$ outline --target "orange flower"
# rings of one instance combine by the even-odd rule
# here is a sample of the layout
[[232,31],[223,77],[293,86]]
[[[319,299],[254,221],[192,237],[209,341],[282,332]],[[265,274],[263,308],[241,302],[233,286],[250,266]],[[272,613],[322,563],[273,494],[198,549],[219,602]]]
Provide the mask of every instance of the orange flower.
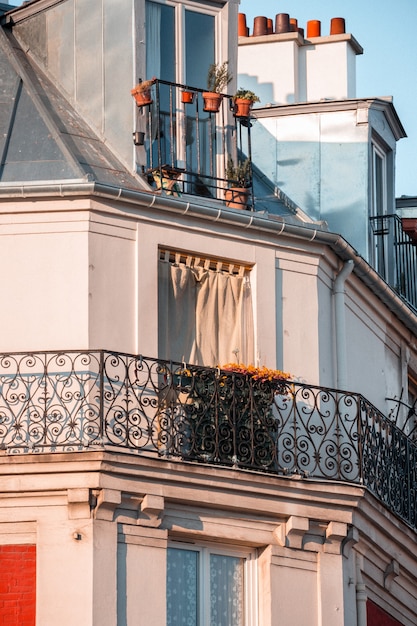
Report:
[[229,363],[221,367],[222,370],[229,372],[237,373],[250,376],[255,380],[266,381],[273,381],[286,380],[290,378],[290,374],[278,370],[270,369],[265,366],[260,367],[256,367],[252,365],[248,365],[233,363]]

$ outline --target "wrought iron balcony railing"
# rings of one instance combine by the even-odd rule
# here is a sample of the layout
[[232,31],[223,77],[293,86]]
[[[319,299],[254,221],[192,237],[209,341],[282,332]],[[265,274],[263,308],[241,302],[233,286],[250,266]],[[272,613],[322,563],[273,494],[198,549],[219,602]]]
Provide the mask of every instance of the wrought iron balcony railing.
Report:
[[0,355],[0,451],[11,454],[82,451],[96,448],[114,450],[166,458],[286,475],[298,474],[307,477],[364,485],[388,508],[413,528],[417,529],[417,447],[413,440],[360,395],[288,381],[260,381],[245,375],[111,352],[79,352],[15,354]]
[[417,310],[417,252],[416,243],[403,228],[401,218],[396,214],[370,217],[370,221],[373,234],[372,264],[378,272],[386,281],[408,304]]
[[[231,186],[239,186],[238,181],[225,178],[229,154],[237,164],[239,158],[251,162],[250,117],[234,117],[232,96],[223,93],[219,113],[206,111],[203,102],[203,89],[157,79],[152,88],[152,104],[137,109],[136,130],[133,134],[135,145],[144,146],[146,155],[146,166],[142,163],[143,171],[148,173],[149,181],[170,195],[188,194],[225,200],[225,190]],[[248,195],[244,206],[236,208],[253,208],[253,191],[251,167],[246,185]]]

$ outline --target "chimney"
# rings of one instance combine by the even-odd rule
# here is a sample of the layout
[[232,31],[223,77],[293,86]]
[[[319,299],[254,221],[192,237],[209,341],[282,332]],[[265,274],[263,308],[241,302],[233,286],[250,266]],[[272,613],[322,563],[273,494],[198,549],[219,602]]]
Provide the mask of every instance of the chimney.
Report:
[[262,22],[262,29],[254,26],[253,36],[239,40],[238,65],[238,82],[241,87],[253,90],[261,98],[261,106],[333,99],[356,98],[356,56],[364,52],[352,34],[346,34],[345,18],[339,17],[331,18],[326,34],[323,25],[318,19],[307,21],[305,38],[297,20],[287,14],[278,14],[275,18],[275,32],[271,34],[265,23],[269,18],[255,18],[257,22]]

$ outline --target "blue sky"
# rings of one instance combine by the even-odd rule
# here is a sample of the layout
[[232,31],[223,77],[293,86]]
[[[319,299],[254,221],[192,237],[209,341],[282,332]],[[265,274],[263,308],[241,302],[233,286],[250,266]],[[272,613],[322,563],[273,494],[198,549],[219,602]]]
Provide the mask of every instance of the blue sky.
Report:
[[344,17],[346,21],[346,31],[352,34],[364,49],[364,54],[357,57],[357,97],[394,96],[394,105],[408,136],[397,143],[396,181],[396,196],[406,195],[417,196],[417,0],[380,0],[373,2],[366,0],[287,0],[287,4],[273,0],[241,0],[240,12],[246,13],[248,24],[252,31],[254,17],[260,15],[272,18],[274,23],[276,13],[287,13],[298,19],[298,25],[305,28],[308,20],[317,19],[322,21],[322,34],[329,34],[331,17]]

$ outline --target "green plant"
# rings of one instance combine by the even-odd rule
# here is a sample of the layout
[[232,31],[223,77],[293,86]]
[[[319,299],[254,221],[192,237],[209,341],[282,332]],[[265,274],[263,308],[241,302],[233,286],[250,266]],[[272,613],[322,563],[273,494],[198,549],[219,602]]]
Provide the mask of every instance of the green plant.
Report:
[[221,93],[224,88],[230,83],[232,79],[232,75],[229,71],[228,66],[229,61],[226,61],[220,65],[221,64],[214,63],[210,65],[207,77],[207,90],[210,92]]
[[251,163],[249,159],[241,160],[238,159],[237,163],[234,162],[233,158],[229,155],[226,167],[226,177],[233,187],[235,183],[239,184],[237,186],[246,188],[250,186],[252,174]]
[[260,102],[260,99],[253,91],[240,88],[235,94],[233,97],[233,100],[239,99],[243,99],[251,101],[252,103],[256,102]]
[[152,85],[156,82],[156,78],[154,76],[153,78],[148,80],[142,81],[137,84],[135,88],[136,92],[140,93],[145,91],[151,88]]

